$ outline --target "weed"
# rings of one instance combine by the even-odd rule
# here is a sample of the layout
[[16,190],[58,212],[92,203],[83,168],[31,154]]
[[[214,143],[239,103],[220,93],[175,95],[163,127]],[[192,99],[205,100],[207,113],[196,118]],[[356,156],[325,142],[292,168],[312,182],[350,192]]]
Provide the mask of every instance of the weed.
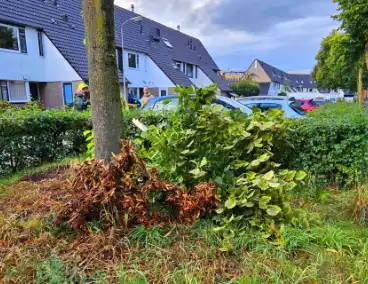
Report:
[[169,243],[167,238],[164,237],[164,234],[162,229],[156,226],[153,227],[148,230],[142,225],[140,225],[132,230],[130,234],[130,236],[131,240],[140,244],[144,246],[144,247],[155,246],[163,245]]

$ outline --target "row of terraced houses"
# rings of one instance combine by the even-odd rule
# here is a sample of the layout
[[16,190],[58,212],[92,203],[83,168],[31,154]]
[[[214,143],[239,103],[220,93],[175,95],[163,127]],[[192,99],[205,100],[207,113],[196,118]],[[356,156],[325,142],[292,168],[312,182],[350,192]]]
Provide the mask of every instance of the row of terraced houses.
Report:
[[[88,72],[86,50],[84,43],[84,30],[81,0],[8,0],[0,2],[0,99],[20,104],[33,100],[41,100],[48,108],[59,107],[73,102],[73,92],[82,81],[88,82]],[[178,85],[201,87],[216,83],[219,89],[219,94],[228,95],[231,91],[228,82],[223,81],[219,74],[220,70],[200,40],[144,17],[138,23],[128,20],[138,16],[135,12],[115,6],[116,55],[121,89],[123,93],[123,75],[126,79],[126,87],[128,92],[137,97],[141,96],[145,86],[149,87],[152,94],[156,96],[163,96],[174,94],[174,88]],[[122,45],[122,29],[124,34],[124,49]],[[122,28],[122,23],[127,22]]]

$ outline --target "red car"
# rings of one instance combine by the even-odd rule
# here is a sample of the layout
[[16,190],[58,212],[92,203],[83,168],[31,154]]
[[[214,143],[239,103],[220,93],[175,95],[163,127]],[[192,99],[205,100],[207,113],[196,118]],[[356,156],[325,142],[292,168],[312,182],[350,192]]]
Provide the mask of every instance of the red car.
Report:
[[311,112],[315,110],[319,106],[312,100],[314,99],[298,99],[297,101],[300,105],[301,108],[307,112]]

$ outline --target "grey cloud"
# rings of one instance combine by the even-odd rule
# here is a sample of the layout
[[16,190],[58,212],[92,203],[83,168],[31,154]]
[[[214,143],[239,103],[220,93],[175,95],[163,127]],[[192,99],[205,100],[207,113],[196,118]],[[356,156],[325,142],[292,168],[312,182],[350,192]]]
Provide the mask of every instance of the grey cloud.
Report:
[[301,18],[331,15],[336,11],[336,7],[331,0],[311,0],[307,1],[303,0],[244,0],[240,1],[230,0],[225,0],[217,9],[216,13],[213,18],[213,23],[218,24],[226,28],[237,29],[241,29],[250,32],[255,33],[267,31],[271,27],[281,22],[291,21]]
[[311,69],[315,63],[314,58],[318,50],[321,40],[338,24],[329,17],[336,12],[336,5],[329,0],[215,0],[115,0],[117,4],[129,9],[131,3],[135,3],[137,12],[145,16],[174,28],[180,23],[183,32],[199,38],[209,51],[221,68],[243,69],[248,67],[254,58],[259,58],[285,69]]

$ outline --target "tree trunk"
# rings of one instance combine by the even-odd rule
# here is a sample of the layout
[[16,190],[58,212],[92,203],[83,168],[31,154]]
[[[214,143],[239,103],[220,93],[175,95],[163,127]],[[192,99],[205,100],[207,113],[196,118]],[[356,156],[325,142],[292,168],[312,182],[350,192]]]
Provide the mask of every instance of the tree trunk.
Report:
[[83,0],[83,4],[86,42],[88,59],[88,70],[89,82],[91,93],[92,118],[94,134],[95,148],[95,155],[96,159],[105,161],[105,163],[110,161],[113,153],[120,153],[120,138],[122,123],[122,110],[120,96],[120,92],[116,58],[115,30],[114,23],[114,0]]
[[364,60],[359,60],[358,66],[359,64],[358,74],[357,91],[357,103],[360,105],[362,102],[363,84],[363,72],[364,72],[363,68],[364,64]]
[[367,70],[368,70],[368,41],[365,46],[364,56],[365,58],[365,62]]

